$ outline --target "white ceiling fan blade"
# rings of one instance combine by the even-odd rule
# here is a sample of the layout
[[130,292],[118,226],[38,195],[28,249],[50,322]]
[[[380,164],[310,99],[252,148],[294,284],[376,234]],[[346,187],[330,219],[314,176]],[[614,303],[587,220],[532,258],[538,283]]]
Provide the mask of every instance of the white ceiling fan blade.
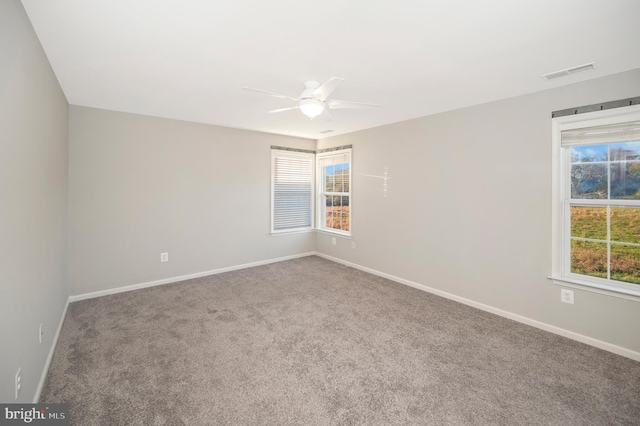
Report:
[[251,91],[269,95],[275,97],[283,99],[288,99],[296,102],[299,100],[297,99],[289,96],[276,93],[267,91],[265,90],[247,87],[243,87],[243,90]]
[[313,93],[316,98],[322,101],[326,101],[330,95],[345,79],[337,77],[332,77],[315,90]]
[[296,106],[294,107],[282,108],[269,111],[267,112],[270,113],[277,113],[289,110],[298,109],[298,106]]
[[357,108],[382,108],[382,105],[376,104],[367,103],[355,102],[336,100],[331,100],[327,102],[329,108],[334,109]]
[[325,121],[333,121],[333,117],[328,108],[325,108],[323,112],[323,114]]

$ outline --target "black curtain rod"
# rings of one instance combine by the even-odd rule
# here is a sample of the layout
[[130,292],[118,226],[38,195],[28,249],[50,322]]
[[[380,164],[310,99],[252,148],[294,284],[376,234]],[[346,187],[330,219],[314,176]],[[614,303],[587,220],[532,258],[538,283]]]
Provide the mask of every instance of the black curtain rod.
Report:
[[629,106],[636,105],[640,105],[640,96],[636,97],[630,98],[625,99],[602,103],[595,104],[562,110],[552,112],[552,118],[555,118],[564,116],[580,114],[589,112],[598,111]]

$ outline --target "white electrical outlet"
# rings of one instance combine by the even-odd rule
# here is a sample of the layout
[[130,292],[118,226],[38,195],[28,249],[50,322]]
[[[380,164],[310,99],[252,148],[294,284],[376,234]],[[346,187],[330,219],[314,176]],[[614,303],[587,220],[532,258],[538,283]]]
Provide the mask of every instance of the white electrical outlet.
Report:
[[168,260],[168,253],[161,253],[161,260],[159,261],[163,262],[167,262]]
[[571,290],[565,289],[561,289],[561,300],[563,303],[574,304],[574,292]]
[[17,401],[19,393],[19,392],[21,388],[21,368],[19,368],[15,376],[15,398]]
[[332,245],[336,245],[336,238],[334,237],[332,237]]
[[355,241],[351,241],[351,248],[354,249],[356,248],[356,244]]
[[39,341],[40,345],[42,343],[43,335],[43,324],[41,323],[39,327]]

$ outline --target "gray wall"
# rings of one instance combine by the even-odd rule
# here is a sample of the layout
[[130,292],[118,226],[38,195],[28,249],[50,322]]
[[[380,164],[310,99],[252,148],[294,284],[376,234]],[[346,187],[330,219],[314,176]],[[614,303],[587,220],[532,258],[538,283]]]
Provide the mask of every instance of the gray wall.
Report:
[[[16,0],[1,0],[0,6],[0,278],[0,402],[14,402],[14,377],[18,368],[22,367],[22,388],[18,402],[32,402],[68,296],[67,285],[67,242],[68,154],[67,144],[68,104],[20,2]],[[44,324],[44,342],[38,343],[38,329],[40,322]]]
[[[551,248],[551,111],[640,95],[640,69],[630,72],[533,94],[394,124],[318,141],[318,148],[353,144],[353,238],[357,248],[352,250],[349,239],[339,239],[333,247],[328,234],[317,233],[317,251],[331,256],[594,338],[640,352],[640,303],[579,290],[575,290],[575,305],[560,303],[560,288],[549,281]],[[364,175],[382,175],[387,167],[389,175],[387,198],[383,196],[381,179]]]
[[[313,149],[316,141],[103,110],[71,106],[69,122],[70,211],[69,278],[71,295],[77,295],[314,251],[315,237],[312,233],[270,237],[270,145],[277,145]],[[160,252],[169,252],[169,262],[160,263]]]

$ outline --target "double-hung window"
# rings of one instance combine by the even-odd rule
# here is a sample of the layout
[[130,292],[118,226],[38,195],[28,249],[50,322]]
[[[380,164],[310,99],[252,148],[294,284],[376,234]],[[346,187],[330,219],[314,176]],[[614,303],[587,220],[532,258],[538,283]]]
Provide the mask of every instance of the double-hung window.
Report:
[[315,156],[313,152],[306,151],[296,151],[280,149],[271,149],[271,174],[272,178],[271,187],[271,214],[271,232],[275,233],[308,230],[313,229],[313,208],[314,162]]
[[351,212],[352,208],[351,191],[351,149],[341,149],[317,153],[317,229],[345,235],[351,235]]
[[562,117],[553,119],[553,236],[552,279],[559,284],[577,286],[588,290],[640,300],[640,106],[630,106]]
[[274,234],[317,229],[347,236],[351,236],[351,211],[352,207],[351,186],[351,146],[330,149],[319,152],[273,146],[271,152],[271,233]]

